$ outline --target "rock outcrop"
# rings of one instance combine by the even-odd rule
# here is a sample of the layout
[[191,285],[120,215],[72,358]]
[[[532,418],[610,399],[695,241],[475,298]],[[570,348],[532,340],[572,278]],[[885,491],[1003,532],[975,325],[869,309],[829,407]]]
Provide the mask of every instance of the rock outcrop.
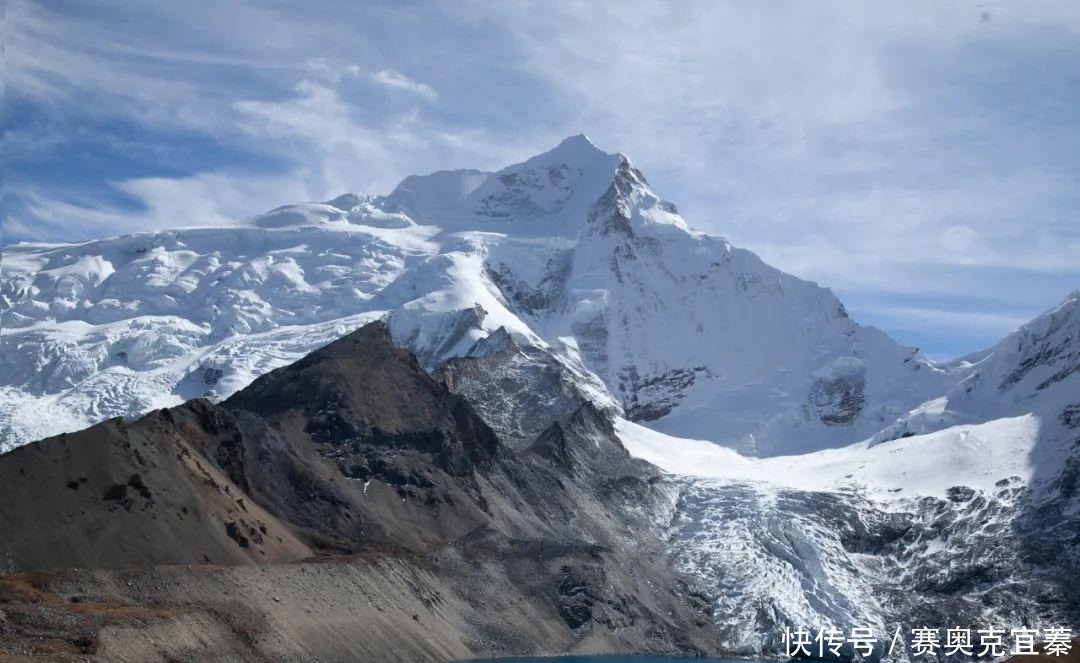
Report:
[[0,580],[0,653],[46,660],[161,661],[440,660],[478,655],[573,651],[631,651],[697,654],[717,651],[706,601],[671,565],[656,531],[654,511],[667,509],[671,498],[654,467],[629,457],[604,414],[587,403],[555,422],[520,454],[507,447],[464,399],[427,374],[412,354],[393,345],[387,326],[375,322],[284,368],[272,371],[220,405],[198,400],[127,423],[115,419],[74,434],[47,439],[0,456],[0,546],[5,568]]

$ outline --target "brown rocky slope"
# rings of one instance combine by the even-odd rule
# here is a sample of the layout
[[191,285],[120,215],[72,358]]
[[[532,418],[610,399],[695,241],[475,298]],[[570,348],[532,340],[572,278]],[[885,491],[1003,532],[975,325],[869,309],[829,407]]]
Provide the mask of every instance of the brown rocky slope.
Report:
[[509,450],[463,399],[429,376],[409,353],[393,346],[386,327],[377,322],[265,376],[220,405],[198,400],[127,423],[116,420],[23,447],[0,458],[0,660],[121,661],[423,661],[538,652],[607,651],[699,654],[717,651],[706,600],[671,568],[650,523],[668,499],[653,467],[628,457],[603,414],[582,403],[520,451]]

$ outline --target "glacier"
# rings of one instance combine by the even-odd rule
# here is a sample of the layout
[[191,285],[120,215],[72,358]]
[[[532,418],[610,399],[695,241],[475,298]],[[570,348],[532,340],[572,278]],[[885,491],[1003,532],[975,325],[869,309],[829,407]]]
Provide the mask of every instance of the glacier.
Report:
[[570,372],[598,405],[672,436],[712,440],[753,456],[774,456],[836,447],[867,438],[964,378],[966,366],[939,365],[876,329],[855,323],[831,291],[768,266],[752,253],[689,227],[673,204],[658,197],[626,155],[602,152],[581,134],[538,156],[491,174],[463,169],[407,178],[386,196],[346,194],[328,202],[288,205],[226,227],[177,229],[66,245],[15,244],[5,247],[0,296],[4,350],[0,373],[0,450],[117,416],[127,417],[198,396],[224,398],[276,366],[283,365],[374,318],[387,318],[396,337],[432,368],[462,355],[500,329]]
[[[871,438],[844,447],[797,455],[752,459],[702,440],[675,439],[624,419],[616,423],[620,438],[631,452],[675,474],[678,494],[667,516],[669,546],[683,569],[700,578],[715,596],[717,620],[727,647],[746,654],[784,651],[774,635],[787,626],[872,627],[878,634],[918,626],[955,624],[1051,627],[1080,621],[1080,586],[1074,570],[1080,566],[1080,309],[1080,292],[1076,292],[978,357],[963,360],[968,375],[944,395],[920,405]],[[911,659],[905,650],[896,658]]]
[[665,470],[670,503],[657,515],[676,561],[708,588],[726,647],[748,655],[781,652],[776,633],[784,626],[919,626],[954,619],[972,626],[1079,623],[1080,501],[1080,291],[983,352],[950,363],[935,362],[877,329],[857,324],[830,290],[770,267],[753,253],[691,227],[624,154],[603,152],[580,134],[539,155],[499,171],[456,170],[406,178],[388,195],[345,194],[327,202],[291,204],[223,227],[174,229],[72,244],[5,245],[0,283],[0,451],[114,417],[130,417],[199,396],[222,400],[260,376],[377,319],[386,320],[397,342],[413,351],[425,367],[475,404],[478,412],[512,446],[521,448],[584,399],[610,415],[627,450]]

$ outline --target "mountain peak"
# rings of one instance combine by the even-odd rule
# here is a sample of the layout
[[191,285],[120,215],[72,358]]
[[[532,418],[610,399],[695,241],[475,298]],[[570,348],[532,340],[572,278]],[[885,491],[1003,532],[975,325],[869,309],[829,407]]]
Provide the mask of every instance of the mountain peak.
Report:
[[596,146],[588,136],[584,133],[579,133],[577,134],[571,135],[561,141],[560,145],[575,144],[596,148]]
[[620,155],[605,152],[596,146],[585,133],[580,133],[566,137],[555,147],[527,160],[524,164],[562,164],[578,168],[597,161],[611,159]]
[[[616,171],[626,160],[625,156],[601,151],[584,133],[567,137],[552,149],[492,173],[465,170],[441,171],[428,175],[405,178],[390,195],[379,200],[388,209],[405,211],[415,218],[437,221],[445,227],[452,225],[457,229],[473,229],[468,225],[478,219],[488,222],[543,218],[557,218],[567,222],[568,232],[573,232],[574,221],[585,217],[585,211],[600,198],[612,184]],[[552,224],[546,224],[543,229],[550,230]]]
[[578,133],[567,137],[560,142],[554,149],[555,151],[580,153],[583,152],[591,154],[599,153],[604,154],[586,134],[582,133]]

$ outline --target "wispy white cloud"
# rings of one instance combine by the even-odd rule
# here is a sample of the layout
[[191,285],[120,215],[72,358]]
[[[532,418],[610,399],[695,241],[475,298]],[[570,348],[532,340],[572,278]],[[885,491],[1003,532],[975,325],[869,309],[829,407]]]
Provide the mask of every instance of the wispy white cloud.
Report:
[[229,225],[282,203],[310,198],[303,182],[290,175],[258,176],[242,173],[220,172],[199,174],[182,178],[146,177],[113,182],[113,187],[138,203],[137,207],[108,205],[92,199],[62,200],[40,189],[19,189],[14,192],[25,202],[30,218],[8,218],[4,232],[47,241],[65,241],[171,228]]
[[[778,266],[833,287],[872,317],[898,297],[980,297],[990,316],[1034,314],[1080,281],[1080,196],[1080,127],[1073,117],[1080,95],[1074,62],[1080,55],[1080,5],[1049,1],[1018,4],[915,2],[902,7],[829,0],[820,3],[632,2],[628,6],[597,3],[458,3],[425,7],[335,2],[319,13],[243,2],[156,3],[61,12],[20,0],[8,2],[6,80],[9,99],[32,106],[32,118],[9,127],[9,152],[39,166],[11,168],[26,204],[9,222],[7,236],[40,237],[67,224],[85,234],[222,221],[295,200],[328,198],[347,190],[384,192],[405,175],[452,167],[494,168],[548,148],[564,135],[586,130],[602,147],[627,153],[642,168],[659,194],[675,200],[691,224],[753,249]],[[80,164],[69,156],[94,149],[112,170],[76,183],[47,179]],[[211,146],[178,164],[169,147],[149,157],[132,143],[183,143],[191,137]],[[115,126],[114,135],[95,139],[84,134]],[[926,329],[943,322],[912,314]],[[1016,299],[1029,300],[1031,311],[1015,312]]]
[[[276,101],[246,100],[237,102],[236,107],[241,113],[239,126],[255,139],[283,140],[298,148],[298,153],[307,157],[294,172],[300,178],[313,183],[322,190],[348,191],[358,184],[381,188],[390,185],[397,157],[382,132],[362,125],[352,117],[351,110],[334,89],[313,81],[302,81],[296,87],[294,96]],[[384,180],[374,177],[382,172]]]
[[382,115],[375,119],[361,117],[354,106],[346,102],[339,90],[322,82],[303,80],[295,87],[293,96],[273,101],[247,100],[236,102],[236,109],[243,115],[237,124],[255,140],[279,140],[304,157],[293,172],[297,179],[306,183],[308,190],[326,198],[346,191],[387,192],[408,173],[427,172],[442,168],[460,167],[463,162],[483,167],[496,168],[527,152],[530,132],[525,130],[518,139],[506,140],[478,128],[458,132],[427,119],[415,108]]
[[372,81],[380,85],[391,89],[404,91],[415,94],[428,100],[433,101],[437,99],[437,93],[433,88],[426,84],[411,79],[398,71],[391,69],[384,69],[371,74]]

